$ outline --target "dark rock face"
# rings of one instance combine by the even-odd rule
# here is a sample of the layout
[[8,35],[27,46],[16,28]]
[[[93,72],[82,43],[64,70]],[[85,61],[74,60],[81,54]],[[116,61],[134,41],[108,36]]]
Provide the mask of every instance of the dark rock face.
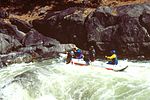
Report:
[[20,42],[26,34],[23,32],[18,30],[18,28],[16,26],[6,23],[2,21],[0,21],[0,33],[3,33],[8,35],[14,38],[19,40]]
[[7,53],[16,49],[19,47],[23,46],[22,45],[18,40],[11,37],[5,34],[0,33],[0,53]]
[[5,65],[4,67],[7,65],[15,63],[29,62],[33,61],[32,60],[32,55],[28,53],[20,52],[11,52],[13,53],[4,54],[0,56],[1,58],[2,63]]
[[72,48],[75,48],[77,46],[73,44],[58,44],[60,45],[56,45],[48,49],[51,51],[55,52],[64,53],[65,51],[72,50]]
[[107,7],[103,6],[105,7],[100,7],[96,9],[96,12],[95,10],[92,16],[93,17],[97,18],[99,21],[99,22],[104,28],[110,26],[116,25],[118,23],[117,20],[117,16],[114,12],[114,9]]
[[144,27],[142,27],[138,20],[135,18],[131,17],[127,15],[121,15],[123,16],[119,16],[118,21],[119,21],[118,28],[115,34],[112,39],[112,43],[115,43],[115,46],[114,47],[121,53],[125,53],[129,55],[139,55],[142,50],[140,49],[141,43],[145,42],[149,42],[150,40],[150,38],[147,31],[146,31]]
[[77,47],[73,44],[56,44],[56,45],[49,47],[48,47],[41,45],[33,46],[23,47],[18,50],[19,52],[23,52],[31,54],[32,56],[36,54],[36,57],[34,58],[44,58],[42,59],[50,58],[54,58],[59,56],[59,53],[64,53],[66,51],[70,50],[75,47]]
[[24,46],[36,46],[41,45],[45,46],[50,47],[54,45],[60,44],[58,41],[49,37],[44,36],[37,31],[33,29],[31,30],[30,30],[24,38],[23,41]]
[[[60,42],[55,39],[48,37],[45,36],[40,33],[34,29],[29,27],[30,28],[26,28],[30,32],[25,33],[19,30],[18,31],[18,27],[25,25],[24,23],[20,23],[21,22],[19,19],[19,23],[16,19],[11,19],[12,23],[16,24],[14,25],[12,25],[4,22],[4,20],[1,20],[0,23],[0,32],[2,32],[0,35],[0,52],[2,55],[0,56],[4,56],[3,59],[5,60],[4,64],[7,63],[9,64],[14,63],[28,62],[33,61],[36,59],[42,59],[53,58],[58,57],[58,53],[63,52],[64,52],[73,48],[73,47],[77,47],[73,44],[60,44]],[[0,62],[2,65],[3,63],[4,62]],[[25,28],[27,26],[24,26],[24,30]],[[4,65],[0,66],[0,67],[4,67],[2,66]]]
[[105,51],[113,47],[114,46],[109,43],[112,41],[112,38],[116,31],[118,27],[117,22],[117,16],[112,14],[113,10],[111,8],[107,7],[100,7],[102,8],[97,8],[97,10],[96,10],[88,16],[86,21],[85,24],[88,40],[87,40],[90,45],[95,45],[93,46],[97,47],[97,51],[101,51],[98,53],[102,54]]
[[16,25],[18,29],[19,30],[25,33],[29,32],[31,29],[32,27],[33,26],[28,23],[24,21],[20,20],[16,18],[10,18],[10,20],[11,24]]
[[33,27],[41,33],[47,36],[49,36],[56,39],[62,43],[76,43],[76,45],[80,47],[84,45],[83,44],[85,45],[87,39],[86,38],[86,34],[84,26],[84,22],[86,17],[83,16],[83,10],[84,9],[75,7],[76,8],[69,8],[65,10],[57,12],[52,12],[48,13],[44,19],[40,20],[35,20],[31,23],[33,23]]
[[0,18],[7,18],[9,16],[8,12],[0,8]]
[[141,24],[145,29],[146,27],[146,29],[148,32],[150,36],[150,12],[147,12],[145,10],[139,18],[139,20]]
[[[88,40],[88,42],[92,42],[97,48],[98,46],[97,50],[101,52],[113,49],[116,49],[120,56],[121,55],[125,54],[127,56],[134,56],[141,55],[141,54],[145,56],[147,55],[145,51],[149,51],[149,45],[148,45],[150,41],[149,30],[149,21],[145,21],[149,19],[149,15],[147,14],[144,15],[143,13],[145,10],[150,11],[150,5],[148,4],[145,4],[141,5],[136,5],[126,6],[115,8],[101,7],[97,8],[97,10],[90,15],[89,14],[88,18],[85,23],[87,32]],[[146,49],[141,49],[144,47]],[[145,47],[143,43],[145,44],[146,43]]]
[[115,9],[118,15],[122,15],[126,14],[130,16],[130,17],[134,17],[139,18],[142,14],[143,12],[148,11],[149,13],[150,7],[150,3],[147,3],[143,4],[138,4],[128,5],[117,7]]
[[52,58],[58,56],[58,53],[67,51],[71,49],[76,46],[82,49],[87,50],[92,44],[96,50],[96,54],[102,56],[108,53],[112,48],[117,50],[118,55],[122,56],[133,57],[137,57],[141,58],[150,57],[150,52],[149,54],[150,48],[150,4],[139,4],[137,5],[131,5],[112,8],[106,6],[102,6],[93,11],[89,14],[85,13],[85,9],[78,7],[72,7],[65,10],[53,12],[54,11],[43,13],[42,12],[42,16],[46,16],[44,18],[40,19],[33,20],[31,25],[19,19],[13,18],[10,19],[11,25],[3,21],[5,20],[0,20],[0,35],[0,53],[7,53],[14,50],[15,51],[26,53],[30,55],[32,61],[32,57],[34,58],[38,57],[47,58],[51,57]]
[[46,17],[40,20],[34,20],[32,24],[35,29],[36,29],[41,33],[47,36],[49,36],[58,40],[62,43],[73,43],[77,45],[79,47],[83,49],[87,49],[89,45],[94,45],[95,49],[96,47],[97,54],[102,55],[112,49],[116,49],[119,55],[126,56],[135,56],[142,55],[146,56],[150,46],[149,44],[150,40],[150,12],[150,4],[138,4],[136,5],[130,5],[118,7],[113,8],[105,6],[102,6],[98,8],[87,16],[83,16],[84,10],[81,8],[75,8],[77,7],[67,9],[62,11],[52,12],[47,14]]
[[61,53],[71,49],[74,47],[77,47],[73,44],[60,44],[60,42],[55,39],[48,37],[44,36],[37,31],[33,29],[31,29],[30,32],[28,32],[26,36],[23,40],[23,43],[25,47],[20,48],[18,51],[20,52],[24,52],[28,53],[32,55],[32,54],[36,53],[40,56],[37,57],[44,58],[53,58],[58,56],[58,53]]

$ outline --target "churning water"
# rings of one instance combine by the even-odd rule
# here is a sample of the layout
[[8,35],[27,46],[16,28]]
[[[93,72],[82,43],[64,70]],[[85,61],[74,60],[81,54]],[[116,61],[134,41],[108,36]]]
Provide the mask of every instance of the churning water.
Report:
[[[15,64],[11,65],[8,67],[0,70],[0,100],[150,100],[150,77],[149,79],[150,71],[150,61],[142,62],[132,62],[130,61],[126,63],[130,66],[123,72],[116,72],[99,68],[95,69],[88,67],[81,67],[73,65],[67,65],[64,63],[59,60],[61,59],[55,59],[51,60],[47,60],[42,62],[30,63]],[[98,62],[102,63],[105,61],[100,61]]]

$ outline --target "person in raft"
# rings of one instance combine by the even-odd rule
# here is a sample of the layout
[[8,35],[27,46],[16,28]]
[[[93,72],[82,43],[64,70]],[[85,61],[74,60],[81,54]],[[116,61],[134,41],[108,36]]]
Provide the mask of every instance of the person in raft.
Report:
[[73,49],[69,52],[66,52],[67,56],[66,60],[66,64],[69,64],[71,62],[72,58],[80,59],[83,58],[83,55],[81,50],[76,48],[71,48]]
[[92,63],[95,59],[96,52],[95,51],[94,46],[91,46],[89,49],[89,56]]
[[65,60],[67,65],[68,64],[70,63],[72,59],[72,55],[71,52],[66,52],[67,56]]
[[75,48],[73,48],[73,52],[74,54],[73,58],[75,58],[79,59],[83,58],[83,55],[81,49],[77,48],[79,49]]
[[108,63],[106,64],[117,65],[118,63],[118,59],[117,58],[116,51],[115,50],[111,50],[111,54],[113,55],[109,56],[106,56],[104,57],[108,59]]

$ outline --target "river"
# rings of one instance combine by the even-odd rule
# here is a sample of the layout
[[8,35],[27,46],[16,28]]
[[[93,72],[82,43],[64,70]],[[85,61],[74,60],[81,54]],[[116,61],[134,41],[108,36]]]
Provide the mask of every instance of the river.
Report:
[[[129,67],[123,72],[116,72],[99,68],[99,70],[95,70],[88,67],[79,67],[72,65],[66,65],[65,63],[61,62],[62,58],[57,58],[59,59],[47,60],[40,62],[29,63],[13,64],[7,67],[0,70],[0,100],[150,100],[150,80],[149,76],[150,72],[150,61],[128,61],[127,63]],[[100,63],[104,63],[104,61],[99,61]]]

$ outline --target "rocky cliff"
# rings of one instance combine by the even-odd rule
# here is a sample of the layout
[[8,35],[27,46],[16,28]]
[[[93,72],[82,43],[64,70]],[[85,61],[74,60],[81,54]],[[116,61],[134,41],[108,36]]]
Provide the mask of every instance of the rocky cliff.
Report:
[[32,24],[34,28],[43,34],[47,36],[53,37],[62,43],[73,43],[77,45],[79,47],[83,49],[87,49],[90,45],[94,45],[99,55],[102,55],[112,49],[116,49],[119,55],[130,57],[134,57],[138,56],[143,55],[146,57],[150,56],[149,52],[150,48],[150,40],[149,21],[150,4],[146,3],[144,4],[138,4],[115,7],[102,6],[97,8],[96,10],[92,11],[91,10],[89,14],[85,14],[89,11],[88,10],[80,7],[74,7],[70,8],[57,12],[49,12],[43,19],[39,19],[33,20]]
[[[0,54],[7,54],[12,52],[16,52],[16,56],[19,52],[31,54],[31,56],[42,57],[55,57],[57,53],[66,51],[76,46],[84,50],[88,50],[89,46],[94,45],[98,57],[108,54],[111,49],[116,49],[119,57],[124,57],[128,58],[132,57],[135,58],[140,57],[150,58],[150,52],[149,54],[150,48],[150,3],[146,2],[147,3],[134,4],[118,6],[108,6],[101,3],[101,6],[99,5],[100,1],[95,2],[89,1],[91,2],[86,2],[86,0],[76,2],[68,1],[59,2],[54,0],[50,2],[47,0],[47,2],[43,3],[43,7],[39,7],[41,0],[38,0],[35,4],[35,1],[31,1],[33,2],[30,6],[35,9],[27,9],[25,14],[23,7],[27,7],[26,3],[32,2],[29,0],[24,3],[19,4],[19,0],[10,0],[6,2],[1,1],[0,22]],[[61,8],[64,4],[69,5],[62,8]],[[55,7],[51,5],[55,3]],[[13,4],[17,4],[15,8]],[[56,6],[57,2],[59,6]],[[14,9],[9,10],[13,7]]]

